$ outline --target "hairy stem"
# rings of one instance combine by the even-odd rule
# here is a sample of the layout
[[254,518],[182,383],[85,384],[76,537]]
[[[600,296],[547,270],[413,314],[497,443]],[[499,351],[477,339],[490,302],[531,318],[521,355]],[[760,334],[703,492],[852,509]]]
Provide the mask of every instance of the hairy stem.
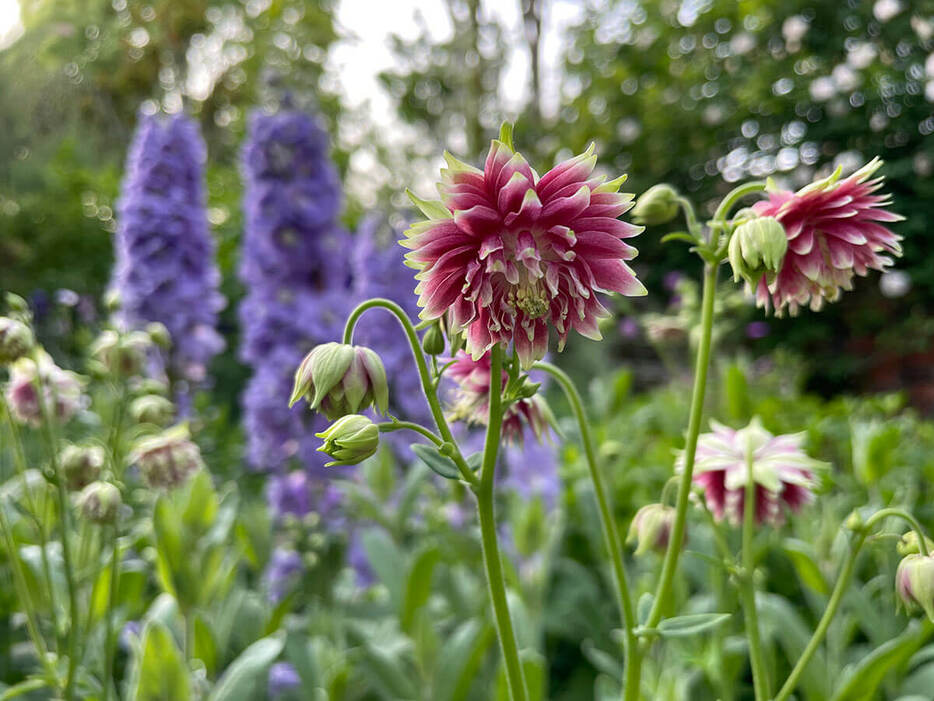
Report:
[[755,567],[754,546],[754,536],[756,501],[756,484],[753,471],[753,458],[751,450],[747,450],[746,460],[747,468],[747,476],[745,488],[741,559],[742,563],[742,571],[738,580],[744,612],[746,633],[756,701],[767,701],[770,697],[768,677],[761,641],[755,597],[754,571]]

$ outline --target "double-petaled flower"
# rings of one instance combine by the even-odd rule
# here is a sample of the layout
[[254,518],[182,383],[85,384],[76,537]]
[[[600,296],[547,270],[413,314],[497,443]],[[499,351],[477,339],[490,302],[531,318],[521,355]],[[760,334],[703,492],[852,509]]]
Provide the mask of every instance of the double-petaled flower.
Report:
[[524,369],[543,357],[547,349],[549,326],[555,327],[562,348],[572,328],[589,339],[601,339],[598,322],[609,314],[598,298],[599,293],[616,292],[631,296],[647,293],[625,261],[635,258],[637,250],[622,241],[639,233],[643,229],[617,219],[632,206],[632,195],[617,192],[626,176],[610,181],[592,174],[596,163],[593,146],[539,177],[523,156],[512,148],[508,129],[500,139],[493,141],[482,171],[445,153],[447,167],[441,170],[440,202],[411,198],[429,219],[412,224],[400,244],[412,250],[406,255],[408,265],[418,270],[416,290],[424,319],[446,316],[452,331],[465,333],[467,351],[477,361],[496,344],[514,343]]

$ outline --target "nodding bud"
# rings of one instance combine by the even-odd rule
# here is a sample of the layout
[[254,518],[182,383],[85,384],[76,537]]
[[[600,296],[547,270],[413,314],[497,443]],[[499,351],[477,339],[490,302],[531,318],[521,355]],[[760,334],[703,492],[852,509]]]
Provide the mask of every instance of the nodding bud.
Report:
[[909,554],[899,563],[896,573],[895,589],[897,597],[897,607],[903,607],[908,613],[923,610],[930,620],[934,622],[934,557],[917,554]]
[[149,337],[153,344],[164,350],[170,349],[172,345],[172,341],[170,333],[165,325],[159,322],[151,322],[145,326],[145,332]]
[[151,424],[161,427],[168,426],[173,420],[175,413],[175,406],[170,400],[163,396],[156,394],[147,394],[133,400],[130,406],[130,415],[136,423],[145,424]]
[[131,454],[131,461],[137,464],[144,482],[150,487],[159,488],[173,488],[184,484],[191,474],[204,466],[198,446],[190,440],[187,425],[179,425],[166,430],[157,435],[144,438],[137,442]]
[[444,352],[446,344],[444,334],[439,323],[433,323],[426,331],[422,338],[422,347],[425,353],[432,356],[440,355]]
[[317,449],[335,459],[325,466],[350,465],[358,464],[376,453],[379,443],[379,429],[368,417],[356,414],[351,414],[338,419],[324,431],[315,435],[325,442]]
[[[897,553],[902,556],[906,556],[912,554],[917,554],[921,552],[918,535],[913,529],[905,533],[896,546]],[[924,540],[926,547],[928,553],[934,552],[934,541],[927,537]]]
[[8,317],[0,317],[0,365],[10,364],[27,355],[33,347],[35,341],[32,331],[28,325],[19,320]]
[[653,226],[668,223],[677,217],[679,206],[677,192],[668,184],[658,184],[645,191],[637,200],[631,212],[633,220],[639,224]]
[[106,524],[115,523],[122,501],[119,489],[109,482],[97,481],[86,486],[79,495],[76,502],[79,512],[89,521],[99,524]]
[[675,508],[662,504],[657,503],[644,506],[638,510],[630,526],[626,542],[627,544],[638,543],[634,555],[641,555],[650,550],[658,552],[664,552],[668,546],[675,514]]
[[788,246],[787,235],[782,225],[773,217],[755,217],[740,224],[733,232],[729,245],[729,258],[733,271],[734,281],[738,282],[741,278],[746,280],[751,286],[755,287],[763,275],[769,275],[770,279],[780,269]]
[[116,376],[127,377],[139,374],[143,369],[146,358],[146,353],[152,343],[148,334],[136,331],[124,334],[111,330],[106,330],[100,334],[90,348],[91,356],[105,372]]
[[372,406],[385,415],[388,408],[388,386],[385,369],[379,356],[368,348],[332,342],[317,346],[306,356],[296,372],[293,390],[289,403],[290,407],[304,397],[313,410],[318,410],[331,420],[354,413]]
[[66,485],[70,490],[75,491],[82,489],[94,481],[99,477],[106,458],[104,450],[99,446],[86,446],[70,444],[64,448],[59,457],[59,462]]

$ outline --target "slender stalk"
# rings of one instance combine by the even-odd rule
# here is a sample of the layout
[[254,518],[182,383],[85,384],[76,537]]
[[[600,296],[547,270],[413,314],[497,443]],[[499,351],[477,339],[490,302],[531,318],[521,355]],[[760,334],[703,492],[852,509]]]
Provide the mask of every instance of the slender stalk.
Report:
[[604,541],[611,562],[618,604],[623,621],[625,664],[624,681],[624,700],[630,701],[638,698],[640,684],[641,668],[636,650],[638,642],[635,633],[636,621],[633,609],[632,599],[622,556],[622,543],[605,482],[597,463],[593,440],[583,401],[571,378],[561,369],[549,363],[539,361],[533,368],[547,372],[558,382],[565,394],[577,419],[586,458],[597,502]]
[[701,326],[701,335],[697,355],[687,438],[685,449],[685,463],[678,490],[675,516],[652,608],[645,624],[647,628],[655,628],[662,617],[670,594],[683,540],[697,444],[700,429],[711,351],[711,344],[718,269],[718,265],[706,262],[704,275]]
[[346,322],[343,337],[343,344],[352,344],[354,326],[365,311],[377,307],[385,309],[395,316],[404,330],[410,345],[420,378],[424,394],[437,427],[444,441],[453,445],[454,449],[452,457],[464,480],[475,488],[479,486],[479,480],[467,464],[460,451],[444,416],[443,410],[437,396],[437,391],[426,362],[414,326],[402,308],[391,300],[380,298],[373,298],[358,305],[351,313]]
[[914,531],[918,539],[918,546],[921,553],[925,557],[929,556],[929,552],[924,531],[917,519],[909,512],[903,509],[896,507],[887,507],[876,512],[868,518],[863,529],[869,530],[879,521],[889,517],[896,517],[901,518],[907,522]]
[[721,222],[725,220],[733,206],[741,199],[748,195],[764,191],[766,186],[765,181],[753,181],[739,186],[735,188],[722,200],[715,213],[713,220],[715,222]]
[[377,424],[377,427],[380,432],[393,432],[399,430],[411,430],[420,434],[427,438],[437,446],[443,445],[443,440],[435,434],[426,428],[414,422],[401,421],[383,422]]
[[503,415],[502,396],[502,381],[503,351],[501,345],[495,345],[491,352],[491,366],[488,421],[479,486],[476,492],[482,541],[482,552],[498,636],[504,660],[511,697],[513,701],[527,701],[528,696],[516,639],[509,611],[501,560],[497,538],[494,503],[495,468],[499,445]]
[[770,697],[768,677],[761,641],[755,597],[754,572],[755,565],[754,550],[754,537],[756,498],[756,484],[753,471],[752,450],[746,450],[747,476],[745,489],[742,540],[742,570],[738,580],[744,612],[746,633],[756,701],[767,701]]
[[857,557],[869,533],[867,526],[855,538],[845,561],[825,610],[813,634],[782,687],[774,698],[774,701],[785,701],[793,692],[809,662],[824,638],[832,620],[836,614],[853,574]]

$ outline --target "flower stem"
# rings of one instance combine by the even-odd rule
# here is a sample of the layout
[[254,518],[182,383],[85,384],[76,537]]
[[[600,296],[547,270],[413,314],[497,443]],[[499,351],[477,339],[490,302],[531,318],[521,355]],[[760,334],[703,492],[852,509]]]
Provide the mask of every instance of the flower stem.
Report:
[[393,432],[399,430],[410,430],[418,433],[429,439],[433,443],[439,447],[443,444],[443,440],[428,429],[414,422],[394,420],[390,422],[382,422],[377,424],[377,427],[380,432]]
[[641,671],[641,666],[637,651],[636,624],[631,595],[622,556],[622,543],[603,476],[597,464],[593,440],[585,408],[579,392],[570,377],[561,369],[547,362],[538,362],[532,367],[548,373],[558,382],[567,397],[577,420],[598,507],[605,546],[608,552],[612,566],[618,604],[624,625],[624,651],[625,655],[624,688],[624,699],[628,701],[638,699]]
[[746,460],[747,466],[747,477],[745,486],[741,560],[742,570],[738,580],[744,612],[746,633],[756,701],[768,701],[770,697],[768,677],[761,642],[755,596],[754,571],[755,567],[754,546],[754,535],[756,500],[756,483],[754,478],[752,450],[747,450]]
[[373,298],[360,303],[351,313],[346,322],[343,337],[343,344],[352,344],[354,326],[365,311],[378,307],[388,310],[396,317],[403,329],[409,342],[421,381],[423,391],[437,427],[444,441],[456,446],[452,457],[464,480],[475,488],[479,487],[479,480],[467,464],[456,444],[443,412],[442,408],[414,327],[404,310],[396,303],[384,298]]
[[887,507],[876,512],[868,518],[865,524],[864,529],[868,531],[879,521],[889,517],[899,517],[906,521],[914,531],[918,538],[918,546],[921,553],[925,557],[930,556],[924,531],[917,519],[909,512],[903,509],[896,507]]
[[733,189],[720,203],[715,213],[713,220],[715,222],[721,222],[725,220],[733,206],[741,199],[750,194],[764,191],[766,186],[765,181],[753,181],[739,186]]
[[527,701],[528,696],[516,639],[509,611],[501,559],[497,538],[494,504],[495,469],[503,417],[502,388],[503,351],[501,345],[495,345],[491,352],[491,367],[489,397],[489,415],[481,469],[480,483],[476,493],[482,541],[482,552],[497,633],[505,663],[506,675],[512,701]]
[[853,573],[858,554],[866,539],[869,532],[867,524],[854,540],[823,615],[805,648],[785,682],[775,697],[773,701],[784,701],[791,695],[807,666],[826,634],[830,624],[838,609]]
[[683,540],[697,444],[701,423],[711,352],[711,344],[718,269],[718,265],[707,262],[705,266],[702,303],[701,334],[697,355],[687,438],[685,449],[685,463],[678,491],[675,516],[652,608],[645,624],[646,628],[655,628],[662,618],[671,590]]

